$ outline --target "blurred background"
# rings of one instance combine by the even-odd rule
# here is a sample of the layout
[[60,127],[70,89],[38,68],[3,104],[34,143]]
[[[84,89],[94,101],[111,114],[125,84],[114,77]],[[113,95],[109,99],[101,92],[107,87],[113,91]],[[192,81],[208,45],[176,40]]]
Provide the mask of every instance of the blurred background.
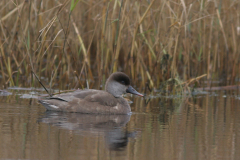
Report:
[[0,5],[0,65],[1,88],[12,86],[38,86],[31,74],[32,69],[48,86],[51,80],[52,87],[63,89],[76,88],[83,88],[88,85],[92,86],[97,78],[100,84],[104,85],[106,79],[112,72],[119,71],[127,73],[135,84],[141,88],[159,88],[163,82],[170,81],[178,85],[195,78],[198,83],[194,83],[195,86],[203,86],[202,80],[218,81],[222,85],[232,85],[238,83],[239,77],[240,23],[240,2],[236,0],[225,1],[219,0],[208,1],[202,0],[197,1],[189,0],[160,1],[154,0],[114,0],[110,1],[104,0],[99,1],[91,0],[84,1],[74,0],[17,0],[13,1],[1,0]]

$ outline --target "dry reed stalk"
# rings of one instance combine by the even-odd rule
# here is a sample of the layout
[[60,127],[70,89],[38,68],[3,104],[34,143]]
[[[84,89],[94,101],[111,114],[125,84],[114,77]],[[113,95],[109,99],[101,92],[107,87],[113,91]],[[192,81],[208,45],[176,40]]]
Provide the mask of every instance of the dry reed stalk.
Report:
[[6,66],[4,51],[3,53],[4,49],[3,51],[3,46],[5,42],[2,44],[0,40],[1,53],[0,51],[0,58],[1,64],[0,62],[1,67],[2,77],[3,77],[3,81],[5,81],[5,75],[6,75],[4,71],[5,68],[3,66],[3,62],[2,62],[3,60]]
[[[170,41],[167,42],[168,44],[167,50],[166,48],[168,54],[172,57],[173,57],[172,50],[173,45],[174,33],[173,34],[174,30],[173,31],[172,26],[176,26],[174,25],[178,22],[172,18],[170,18],[170,24],[171,24],[168,28],[168,30],[166,34],[168,34],[168,38],[169,36],[168,40]],[[169,16],[171,17],[175,17],[173,18],[177,19],[177,17],[172,8],[171,7],[170,3],[171,2],[167,1],[166,5],[168,8]],[[172,70],[172,67],[171,68]]]
[[1,30],[3,34],[4,38],[6,42],[7,43],[8,43],[8,39],[4,30],[1,19],[0,21],[0,24]]
[[[80,35],[77,26],[76,28],[76,23],[74,22],[72,14],[71,14],[74,9],[76,6],[76,4],[80,1],[78,0],[75,2],[72,0],[71,3],[69,18],[70,18],[76,33],[77,33],[78,38],[80,43],[81,48],[83,51],[85,59],[84,59],[83,63],[84,63],[81,71],[80,76],[81,77],[82,72],[85,66],[85,63],[87,63],[88,71],[90,79],[94,79],[93,78],[92,72],[90,66],[90,61],[89,61],[87,56],[89,51],[87,52],[86,53],[86,49],[82,39]],[[58,14],[61,12],[68,3],[70,1],[66,0],[61,8],[58,12]],[[70,58],[67,54],[67,59],[69,63],[67,64],[73,64],[70,62]],[[70,73],[70,69],[68,66],[68,73]],[[92,41],[89,46],[89,48],[90,48]],[[65,9],[65,11],[69,11],[67,10]],[[58,3],[60,3],[59,1]],[[91,2],[92,4],[92,1]]]
[[55,79],[57,74],[56,74],[58,70],[61,63],[61,61],[59,61],[58,65],[55,70],[52,71],[52,75],[50,81],[50,92],[52,95],[52,86],[54,86],[54,83],[52,83],[54,79]]
[[[111,25],[108,24],[108,17],[110,16],[109,13],[110,12],[109,10],[111,2],[112,1],[109,1],[107,6],[108,7],[103,9],[103,15],[106,15],[105,18],[102,18],[102,26],[103,26],[101,34],[102,34],[101,37],[101,74],[102,86],[104,86],[106,77],[105,74],[107,71],[108,64],[111,65],[111,62],[109,61],[110,57],[109,50],[112,50],[113,53],[113,46],[111,42],[112,42],[111,38],[113,38],[112,34],[111,33]],[[104,60],[104,56],[105,54],[105,58]],[[109,44],[111,45],[108,45]]]
[[[11,82],[11,78],[7,78],[9,79],[6,81],[5,80],[5,84],[8,84],[9,82],[10,80]],[[12,77],[14,73],[18,73],[18,71],[13,71],[11,77]]]
[[[38,75],[41,77],[42,67],[42,59],[43,55],[42,57],[41,54],[44,49],[46,42],[47,34],[48,34],[50,29],[57,18],[56,14],[45,27],[39,31],[40,33],[39,38],[43,33],[43,36],[41,42],[40,47],[36,61],[36,65],[37,64],[39,63],[37,71],[38,69],[39,73]],[[43,52],[44,55],[47,52]],[[29,57],[31,57],[30,54]],[[31,68],[34,69],[36,68]],[[44,33],[45,31],[45,35]]]
[[73,26],[78,37],[79,42],[82,48],[85,59],[85,61],[87,64],[88,66],[89,62],[87,56],[87,52],[84,44],[78,29],[75,22],[74,23],[73,19],[71,19],[72,21]]
[[219,22],[220,28],[221,28],[221,32],[222,32],[225,45],[225,49],[227,54],[225,58],[224,56],[223,63],[223,67],[224,71],[222,72],[225,72],[224,79],[225,77],[225,84],[227,84],[228,72],[228,67],[227,62],[228,64],[229,49],[227,40],[226,36],[222,22],[220,15],[219,10],[217,7],[217,3],[216,0],[214,0],[215,8]]
[[5,82],[5,75],[7,74],[5,74],[3,65],[2,58],[0,58],[0,63],[1,69],[2,75],[1,73],[3,81]]
[[211,59],[211,46],[212,42],[211,44],[212,40],[212,35],[213,21],[214,18],[212,17],[211,23],[209,36],[209,40],[207,41],[209,41],[208,48],[208,61],[207,76],[208,81],[211,77],[211,76],[210,73],[211,75],[210,71],[211,73],[212,68]]
[[22,69],[21,69],[19,64],[15,56],[15,54],[12,54],[13,59],[15,62],[20,73],[21,75],[22,73]]
[[47,52],[50,47],[56,39],[58,35],[62,32],[63,29],[59,30],[53,40],[51,40],[51,42],[44,52],[41,58],[42,60],[44,56]]
[[[176,65],[177,61],[176,63],[177,55],[177,50],[179,39],[180,31],[181,33],[180,26],[178,29],[177,37],[176,35],[175,42],[174,51],[173,55],[173,59],[171,67],[171,73],[172,77],[176,77],[178,72],[176,67],[177,63]],[[181,18],[182,20],[182,15]]]
[[144,70],[142,66],[140,72],[141,70],[141,79],[142,77],[141,82],[143,83],[141,83],[143,87],[145,83],[145,81]]
[[[25,3],[21,3],[23,4],[21,8],[17,7],[16,8],[18,12],[18,17],[17,15],[16,20],[13,27],[12,32],[13,33],[11,37],[10,36],[10,41],[8,46],[9,48],[9,50],[11,50],[15,36],[16,32],[17,34],[18,27],[17,29],[18,25],[18,24],[20,17],[21,14]],[[20,10],[21,11],[18,10],[19,8]]]
[[[8,73],[8,76],[11,83],[10,82],[10,86],[14,86],[14,82],[12,78],[12,74],[11,65],[10,57],[8,56],[6,59],[5,54],[3,47],[3,45],[0,40],[1,55],[1,56],[3,60]],[[4,71],[2,67],[3,78],[4,76]]]
[[[67,78],[66,83],[68,83],[69,76],[81,66],[82,74],[86,66],[87,74],[91,73],[103,79],[112,70],[121,70],[131,75],[133,80],[139,75],[145,80],[140,84],[143,85],[148,80],[148,76],[144,69],[143,64],[147,67],[149,74],[154,83],[154,87],[159,87],[161,83],[171,77],[171,67],[173,73],[187,79],[207,73],[208,77],[217,78],[221,75],[231,79],[231,83],[235,83],[239,65],[238,57],[237,53],[239,40],[238,36],[240,32],[236,30],[239,25],[238,13],[237,10],[239,2],[230,3],[214,1],[214,3],[206,2],[202,0],[198,3],[193,2],[189,0],[171,1],[155,1],[153,6],[149,7],[153,2],[123,1],[121,13],[119,10],[122,1],[102,1],[96,2],[93,0],[86,2],[80,0],[73,13],[68,8],[69,0],[60,0],[56,3],[43,1],[39,2],[35,1],[28,1],[17,4],[3,0],[4,6],[0,6],[2,12],[0,16],[4,20],[0,22],[1,29],[2,45],[6,59],[6,66],[3,57],[1,57],[1,73],[5,79],[9,77],[8,69],[10,64],[12,72],[20,69],[22,73],[27,77],[31,69],[29,64],[33,63],[35,69],[43,75],[47,77],[51,77],[51,66],[49,62],[54,57],[58,56],[57,61],[62,61],[59,70],[59,77]],[[77,36],[74,26],[72,24],[68,29],[68,22],[60,19],[67,19],[70,14],[73,19],[82,39],[82,43],[75,40]],[[90,62],[98,62],[92,64],[90,69],[87,65],[82,63],[85,59],[82,44],[91,49],[87,52],[87,60]],[[54,46],[62,46],[63,38],[67,45],[63,47],[63,53],[59,55],[59,47]],[[10,63],[7,56],[9,48],[13,51],[14,56],[10,56]],[[59,30],[64,30],[64,35],[60,34],[56,37],[55,36]],[[223,70],[227,72],[231,72],[228,77],[222,74]],[[20,79],[14,74],[14,84]],[[95,31],[94,37],[87,35]],[[36,37],[39,37],[40,44],[36,42]],[[141,54],[142,60],[140,60],[137,54]],[[218,2],[219,9],[214,8]],[[96,22],[100,23],[95,30]],[[226,51],[228,47],[229,52],[228,57]],[[27,54],[31,58],[25,58]],[[177,26],[180,21],[181,27]],[[156,58],[153,57],[155,52]],[[121,15],[121,19],[117,17]],[[36,33],[40,30],[40,34]],[[181,35],[185,33],[185,37]],[[46,55],[46,51],[50,53]]]
[[0,21],[4,21],[10,17],[10,16],[21,8],[25,2],[23,2],[15,8],[6,15],[1,18]]
[[[91,76],[92,78],[92,74],[90,64],[88,59],[86,50],[85,46],[81,37],[78,29],[75,22],[72,20],[72,16],[71,18],[72,22],[74,28],[79,40],[81,46],[83,51],[84,57],[85,57],[83,63],[84,63],[83,67],[84,67],[86,62],[88,68],[87,68],[89,73]],[[82,74],[82,71],[81,72]]]
[[74,74],[77,80],[75,87],[74,85],[75,90],[78,86],[81,86],[81,89],[84,89],[84,87],[81,82],[81,80],[77,72],[78,71],[74,71]]
[[[141,54],[139,53],[137,55],[137,59],[140,60],[141,66],[145,71],[150,82],[151,87],[154,88],[154,84],[150,74],[147,67],[144,62]],[[140,53],[141,50],[139,50]]]
[[216,66],[220,66],[218,65],[219,63],[219,58],[217,58],[218,56],[218,51],[217,53],[218,48],[217,50],[218,44],[215,44],[214,49],[214,60],[213,71],[216,72],[216,68],[219,68]]
[[236,66],[239,58],[239,54],[237,52],[237,47],[235,34],[236,34],[234,30],[234,27],[232,23],[231,25],[232,32],[233,38],[232,36],[233,42],[233,54],[234,56],[232,57],[236,57],[234,59],[233,65],[232,69],[233,67],[232,71],[231,80],[231,84],[233,84],[236,76]]
[[[139,20],[135,25],[133,37],[131,50],[130,54],[131,60],[131,72],[133,78],[134,76],[133,64],[133,60],[134,46],[136,45],[135,43],[137,42],[135,42],[137,31],[138,33],[138,29],[143,20],[146,16],[148,12],[152,6],[155,1],[156,0],[153,0],[149,5],[145,12],[144,13],[142,17],[138,14],[139,17],[136,19],[140,19]],[[139,13],[139,8],[137,12]],[[150,76],[149,73],[148,75]],[[137,6],[137,3],[136,4]]]
[[202,78],[207,76],[207,74],[206,74],[199,76],[195,78],[193,78],[189,80],[187,80],[187,81],[180,84],[180,85],[184,85],[185,84],[187,86],[189,86],[190,83],[200,80]]
[[7,58],[7,68],[9,76],[9,78],[11,82],[10,86],[15,86],[12,76],[13,75],[11,65],[11,61],[9,55]]
[[[56,14],[45,27],[39,31],[40,33],[39,37],[43,34],[43,37],[41,42],[42,44],[41,43],[41,48],[40,48],[38,56],[36,60],[37,65],[38,63],[43,56],[41,56],[42,51],[44,48],[46,41],[46,37],[49,32],[50,29],[57,18]],[[40,64],[40,68],[41,70],[41,66]],[[42,33],[44,33],[44,32],[45,30],[45,34]],[[43,55],[45,53],[44,51]]]
[[[91,46],[93,41],[94,35],[95,37],[96,30],[98,26],[98,22],[95,26],[95,28],[91,39],[88,47],[87,54],[88,55],[90,51]],[[85,62],[84,65],[83,64],[79,77],[80,80],[84,67],[85,69]],[[91,79],[93,79],[92,74],[91,75]],[[91,71],[90,66],[89,69]],[[90,73],[91,73],[92,72],[90,72]]]
[[[104,65],[103,60],[104,62],[103,58],[104,52],[105,51],[104,48],[105,41],[104,43],[105,37],[106,28],[107,24],[107,20],[109,11],[110,2],[112,1],[110,1],[106,4],[108,4],[106,8],[104,5],[102,12],[102,15],[106,15],[104,20],[104,18],[102,18],[102,24],[101,39],[101,57],[100,72],[98,73],[102,73],[99,76],[101,75],[102,77],[104,73],[103,69],[104,67],[103,63]],[[103,2],[106,3],[106,0]],[[99,78],[102,79],[103,79],[103,77]]]
[[[191,57],[190,53],[192,52],[190,52],[191,44],[190,35],[191,29],[190,25],[192,25],[187,23],[189,23],[188,16],[189,18],[189,14],[191,16],[190,10],[191,11],[193,4],[192,6],[192,2],[189,7],[188,11],[189,12],[185,11],[186,15],[186,18],[184,23],[185,32],[185,40],[187,41],[186,48],[186,54],[185,63],[188,69],[187,70],[187,74],[184,74],[184,80],[186,80],[188,76],[189,78],[190,76],[190,55]],[[186,69],[184,66],[185,71],[186,73]],[[187,25],[185,25],[185,24],[189,24]],[[186,8],[186,5],[185,6]]]
[[223,25],[220,15],[217,5],[217,4],[216,0],[214,0],[215,6],[215,8],[219,22],[220,26],[224,39],[226,50],[228,53],[229,51],[229,49],[226,36]]
[[[119,28],[119,24],[120,26],[120,29],[116,29],[118,30],[117,31],[116,36],[117,36],[115,40],[116,40],[117,44],[116,43],[116,48],[114,60],[113,72],[116,72],[117,70],[117,63],[118,65],[117,60],[118,60],[121,47],[121,38],[118,37],[121,37],[122,33],[122,30],[124,26],[127,19],[126,15],[122,23],[121,24],[121,25],[119,23],[120,19],[121,8],[122,6],[120,8],[119,18],[118,16],[118,28]],[[125,11],[126,7],[127,9],[126,3],[127,5],[128,0],[127,0],[123,9],[123,16],[121,17],[124,17]]]
[[144,34],[142,24],[140,24],[139,29],[140,27],[140,32],[144,40],[147,45],[148,46],[153,58],[156,59],[156,55],[153,49],[150,45],[147,39]]

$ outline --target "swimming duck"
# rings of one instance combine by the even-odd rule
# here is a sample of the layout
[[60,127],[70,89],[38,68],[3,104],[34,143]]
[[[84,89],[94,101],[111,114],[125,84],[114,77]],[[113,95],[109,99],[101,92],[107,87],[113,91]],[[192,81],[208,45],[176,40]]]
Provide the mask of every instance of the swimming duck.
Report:
[[143,97],[143,95],[136,91],[130,84],[130,78],[124,73],[120,72],[116,72],[112,74],[109,77],[106,82],[105,90],[96,90],[92,89],[78,90],[69,93],[65,93],[57,95],[43,99],[39,99],[39,102],[48,110],[68,112],[93,113],[94,114],[131,114],[131,109],[126,99],[123,98],[122,95],[128,93],[134,94]]

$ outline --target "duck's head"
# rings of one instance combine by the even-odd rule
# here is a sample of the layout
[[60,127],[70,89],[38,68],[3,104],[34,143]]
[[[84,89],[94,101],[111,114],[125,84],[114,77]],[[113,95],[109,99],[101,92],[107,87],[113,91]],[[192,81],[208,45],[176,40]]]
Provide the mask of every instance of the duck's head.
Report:
[[143,97],[143,95],[136,91],[130,84],[130,79],[125,73],[119,72],[114,72],[116,73],[111,74],[109,78],[108,78],[106,83],[105,90],[110,93],[115,97],[121,97],[123,93],[124,94],[129,93],[137,95]]

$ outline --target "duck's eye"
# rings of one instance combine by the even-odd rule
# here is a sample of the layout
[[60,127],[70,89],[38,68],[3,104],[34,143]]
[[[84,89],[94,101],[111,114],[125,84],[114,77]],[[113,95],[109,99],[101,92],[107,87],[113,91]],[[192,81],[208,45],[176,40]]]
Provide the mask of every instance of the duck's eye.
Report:
[[124,85],[125,85],[125,81],[121,81],[120,83]]

